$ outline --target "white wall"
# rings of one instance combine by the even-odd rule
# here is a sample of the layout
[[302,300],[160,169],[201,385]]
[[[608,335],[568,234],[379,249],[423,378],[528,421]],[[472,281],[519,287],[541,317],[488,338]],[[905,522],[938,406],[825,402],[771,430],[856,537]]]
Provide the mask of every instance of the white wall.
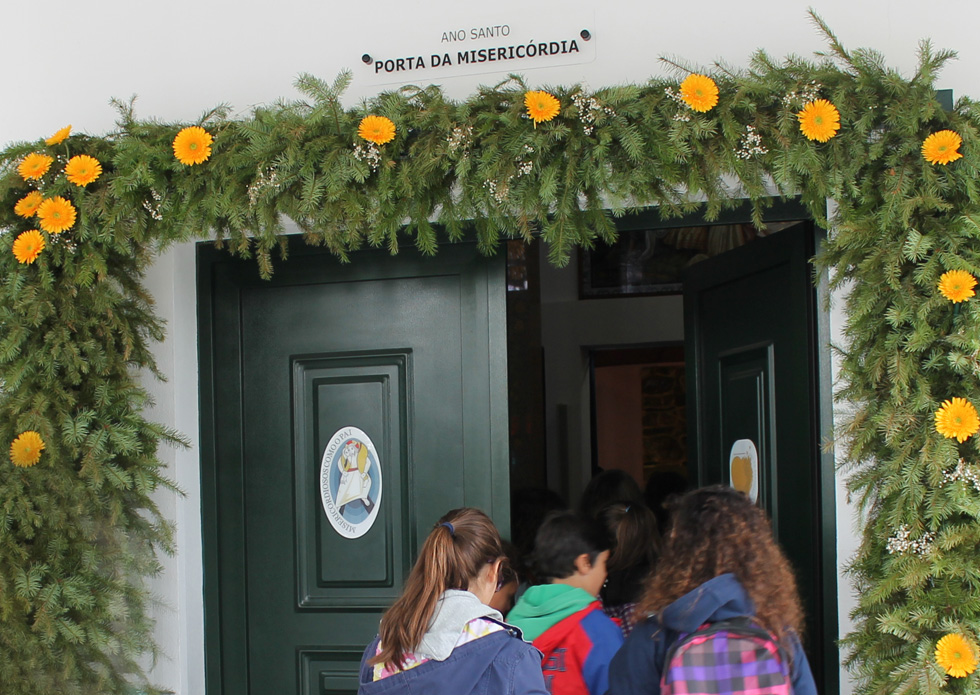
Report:
[[156,639],[160,653],[151,671],[155,682],[182,695],[204,695],[203,578],[199,454],[197,443],[199,427],[196,292],[194,243],[176,245],[160,255],[146,277],[147,288],[157,300],[156,312],[167,320],[167,337],[155,352],[159,367],[169,378],[165,383],[148,377],[144,382],[156,402],[147,417],[173,426],[192,440],[192,446],[183,450],[165,446],[158,454],[169,466],[168,474],[183,494],[160,490],[156,496],[162,512],[177,523],[175,538],[177,549],[173,557],[162,557],[163,572],[149,583],[155,598],[151,613],[157,622]]
[[[391,43],[431,46],[443,30],[455,27],[505,22],[518,27],[526,0],[497,0],[494,4],[445,0],[330,3],[284,0],[271,3],[248,0],[172,0],[166,3],[96,0],[87,3],[51,0],[42,3],[6,2],[1,4],[0,80],[6,93],[0,113],[0,144],[45,137],[69,122],[79,131],[102,133],[112,129],[115,115],[107,100],[138,94],[137,114],[164,120],[192,120],[217,103],[228,103],[240,114],[254,105],[297,96],[290,84],[303,71],[331,79],[341,68],[362,69],[360,55]],[[906,75],[914,67],[917,40],[931,36],[938,47],[958,49],[961,58],[947,69],[936,86],[954,89],[955,94],[978,96],[975,77],[980,67],[980,44],[974,37],[980,10],[971,0],[924,3],[918,0],[757,0],[746,2],[657,3],[644,0],[538,0],[534,30],[547,31],[546,12],[591,17],[597,57],[591,64],[541,69],[503,64],[503,71],[521,69],[533,85],[584,82],[593,87],[644,79],[663,70],[658,57],[671,54],[701,64],[717,59],[742,66],[757,47],[777,56],[793,53],[808,55],[825,46],[805,15],[812,3],[847,46],[877,48]],[[155,586],[160,595],[158,634],[165,656],[153,672],[160,683],[183,695],[203,693],[200,527],[197,455],[192,451],[163,452],[187,497],[161,496],[161,505],[177,520],[179,551]],[[148,279],[171,334],[157,352],[169,382],[151,385],[158,403],[152,415],[197,439],[197,374],[193,250],[184,244],[162,256]],[[464,97],[479,83],[493,83],[500,75],[450,77],[442,82],[451,96]],[[841,563],[853,547],[852,511],[842,504],[838,507]],[[355,79],[349,103],[379,90]],[[563,320],[561,302],[552,302],[546,323]],[[650,317],[655,322],[680,309],[657,305]],[[583,345],[604,342],[586,326],[579,337]],[[557,398],[581,402],[583,383]],[[580,366],[581,354],[561,357],[569,367]],[[577,410],[571,424],[587,424],[587,414]]]

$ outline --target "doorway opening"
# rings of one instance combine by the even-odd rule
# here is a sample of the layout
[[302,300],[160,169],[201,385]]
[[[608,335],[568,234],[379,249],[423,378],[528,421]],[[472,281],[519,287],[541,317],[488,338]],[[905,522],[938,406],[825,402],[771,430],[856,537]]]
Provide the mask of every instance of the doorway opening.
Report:
[[[567,267],[555,268],[542,258],[547,251],[518,242],[508,249],[508,345],[512,513],[513,534],[524,536],[528,507],[540,513],[549,505],[576,506],[591,477],[606,470],[623,470],[656,501],[660,491],[721,482],[746,489],[767,512],[798,574],[808,617],[807,647],[819,686],[830,693],[837,689],[835,508],[833,458],[821,452],[830,404],[828,341],[810,265],[819,233],[798,202],[777,203],[766,213],[765,228],[755,228],[745,209],[731,211],[710,225],[699,214],[664,224],[655,210],[621,218],[617,244],[576,251]],[[748,442],[758,454],[754,460],[734,445]]]

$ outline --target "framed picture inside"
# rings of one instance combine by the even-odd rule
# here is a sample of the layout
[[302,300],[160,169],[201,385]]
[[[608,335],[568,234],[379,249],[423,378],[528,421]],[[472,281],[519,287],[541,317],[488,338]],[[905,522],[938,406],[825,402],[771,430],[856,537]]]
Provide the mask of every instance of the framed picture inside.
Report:
[[581,299],[670,294],[682,292],[682,274],[686,268],[698,262],[795,225],[798,221],[770,223],[765,230],[759,230],[751,224],[710,225],[665,228],[622,230],[612,245],[599,241],[594,249],[582,251],[579,256],[579,295]]

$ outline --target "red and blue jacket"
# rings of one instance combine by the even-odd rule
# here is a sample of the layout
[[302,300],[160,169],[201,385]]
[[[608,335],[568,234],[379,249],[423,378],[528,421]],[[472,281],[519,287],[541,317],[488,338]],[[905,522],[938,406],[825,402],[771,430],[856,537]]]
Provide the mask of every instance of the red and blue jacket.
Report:
[[603,695],[608,688],[608,670],[610,662],[623,643],[622,630],[601,610],[601,604],[584,590],[560,584],[550,584],[529,588],[508,616],[508,621],[522,629],[525,635],[543,653],[542,668],[549,691],[553,695]]

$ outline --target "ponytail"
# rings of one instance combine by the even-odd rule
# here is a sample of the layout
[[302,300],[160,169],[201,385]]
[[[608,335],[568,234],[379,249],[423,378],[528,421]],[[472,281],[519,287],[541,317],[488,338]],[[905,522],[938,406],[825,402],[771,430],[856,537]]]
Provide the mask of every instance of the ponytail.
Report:
[[475,508],[460,508],[449,512],[440,519],[430,532],[423,545],[418,558],[407,579],[401,595],[382,617],[379,633],[380,651],[367,663],[372,664],[383,663],[387,667],[402,667],[406,654],[416,649],[428,629],[438,601],[445,591],[452,589],[465,590],[481,571],[484,565],[504,555],[498,530],[486,514]]

